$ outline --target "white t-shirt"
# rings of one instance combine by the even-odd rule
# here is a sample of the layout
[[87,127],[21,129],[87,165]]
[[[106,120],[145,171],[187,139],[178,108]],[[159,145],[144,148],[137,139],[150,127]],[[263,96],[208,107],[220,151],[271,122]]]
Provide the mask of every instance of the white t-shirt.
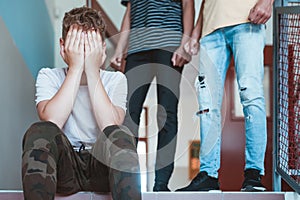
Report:
[[[87,145],[95,142],[100,131],[97,125],[92,109],[88,90],[87,86],[80,86],[74,105],[73,109],[62,130],[68,138],[74,147],[79,147],[83,143]],[[57,92],[61,86],[66,76],[66,68],[56,68],[52,69],[48,68],[44,68],[39,71],[37,78],[36,85],[36,105],[40,102],[44,100],[48,100],[52,98]],[[120,72],[113,72],[101,70],[100,75],[103,84],[108,96],[113,104],[120,107],[126,111],[127,91],[127,81],[125,75]]]

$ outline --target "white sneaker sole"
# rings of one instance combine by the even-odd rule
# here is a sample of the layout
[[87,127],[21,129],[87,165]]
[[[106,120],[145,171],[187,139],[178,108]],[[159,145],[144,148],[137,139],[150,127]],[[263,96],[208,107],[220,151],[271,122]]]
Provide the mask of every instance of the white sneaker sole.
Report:
[[256,187],[258,186],[251,187],[253,186],[247,186],[249,187],[242,188],[241,191],[248,192],[257,192],[255,191],[260,192],[266,191],[266,188],[262,187]]

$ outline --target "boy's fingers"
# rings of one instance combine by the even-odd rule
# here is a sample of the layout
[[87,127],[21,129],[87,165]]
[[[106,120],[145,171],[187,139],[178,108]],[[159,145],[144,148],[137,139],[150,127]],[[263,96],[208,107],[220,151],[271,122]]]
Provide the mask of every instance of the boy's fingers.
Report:
[[100,46],[100,45],[97,39],[97,35],[95,30],[92,31],[92,35],[93,47],[95,48],[99,46]]
[[103,46],[103,43],[100,32],[97,30],[96,33],[96,40],[97,44],[101,47]]
[[81,32],[79,41],[79,45],[78,47],[81,51],[85,51],[84,50],[85,41],[84,43],[85,36],[84,32]]
[[100,43],[103,43],[100,31],[99,30],[95,33],[97,33],[97,38]]
[[76,34],[76,37],[74,42],[74,46],[75,48],[79,48],[80,43],[81,39],[82,29],[81,28],[79,29],[78,30]]
[[60,50],[60,54],[64,61],[65,59],[64,46],[62,46]]
[[73,28],[71,27],[73,26],[71,26],[68,31],[65,39],[65,47],[69,47],[70,43],[70,40]]
[[85,52],[90,52],[90,47],[88,39],[88,35],[89,34],[85,33],[84,40],[84,44]]
[[78,30],[77,26],[73,25],[73,28],[71,34],[69,47],[74,47],[74,45],[76,38]]
[[88,44],[90,48],[90,50],[94,48],[94,44],[91,31],[87,31]]

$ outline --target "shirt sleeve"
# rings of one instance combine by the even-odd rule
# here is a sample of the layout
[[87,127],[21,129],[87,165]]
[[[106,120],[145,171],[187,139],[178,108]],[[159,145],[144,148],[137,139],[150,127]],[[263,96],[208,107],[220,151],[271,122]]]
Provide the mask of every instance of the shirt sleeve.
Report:
[[50,99],[57,93],[58,89],[57,85],[53,80],[55,79],[51,76],[52,72],[50,68],[44,68],[39,71],[36,82],[36,90],[35,101],[36,105],[40,102],[44,100],[48,100]]
[[125,6],[127,6],[127,3],[131,1],[129,0],[121,0],[121,4]]
[[118,73],[118,81],[117,79],[112,90],[109,96],[111,100],[114,105],[120,107],[126,112],[127,94],[128,90],[127,85],[127,81],[126,77],[123,73],[119,72],[114,72],[117,73]]

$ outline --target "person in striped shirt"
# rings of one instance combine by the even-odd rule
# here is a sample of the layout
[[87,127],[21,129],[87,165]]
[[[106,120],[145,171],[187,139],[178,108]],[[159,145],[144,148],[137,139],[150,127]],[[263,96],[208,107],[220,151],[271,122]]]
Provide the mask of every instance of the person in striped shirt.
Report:
[[153,79],[156,78],[157,96],[157,113],[158,135],[157,153],[155,167],[155,183],[152,191],[169,191],[168,183],[174,168],[174,161],[176,146],[178,124],[177,116],[179,93],[179,89],[183,66],[189,62],[191,58],[184,49],[184,45],[188,40],[193,28],[194,22],[194,0],[122,0],[121,3],[127,7],[123,20],[121,28],[121,33],[115,53],[111,59],[112,67],[120,71],[122,59],[126,57],[126,64],[124,72],[127,78],[128,86],[128,107],[124,123],[138,138],[138,132],[140,120],[140,116],[147,93]]

